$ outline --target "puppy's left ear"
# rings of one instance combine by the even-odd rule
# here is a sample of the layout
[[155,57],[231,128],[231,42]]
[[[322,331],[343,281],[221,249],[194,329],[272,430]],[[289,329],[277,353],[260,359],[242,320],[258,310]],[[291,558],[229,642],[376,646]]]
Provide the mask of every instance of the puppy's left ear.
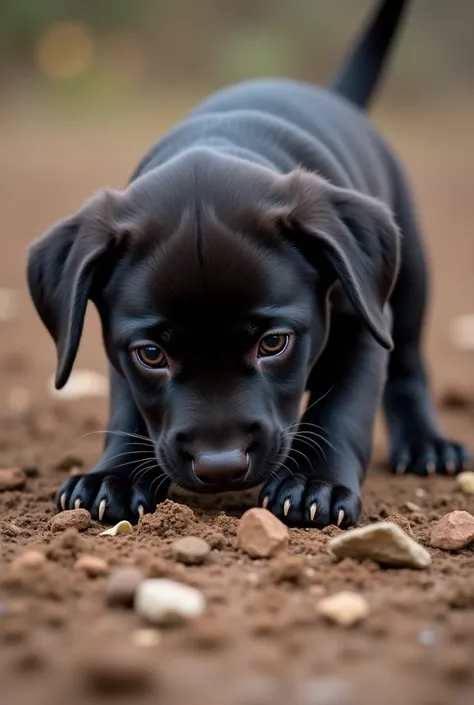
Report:
[[355,309],[362,317],[375,339],[389,351],[393,348],[391,333],[384,315],[384,309],[395,284],[399,268],[401,239],[399,230],[389,209],[379,200],[349,189],[336,187],[318,176],[301,170],[297,170],[283,177],[288,205],[283,220],[285,230],[289,232],[293,243],[315,267],[321,267],[326,260],[332,269],[334,277],[338,279]]
[[40,317],[56,343],[58,360],[55,381],[56,388],[62,388],[69,377],[79,346],[88,299],[104,268],[105,263],[116,242],[114,235],[114,216],[116,196],[113,192],[105,191],[94,197],[74,215],[59,222],[31,246],[28,253],[27,276],[30,293]]

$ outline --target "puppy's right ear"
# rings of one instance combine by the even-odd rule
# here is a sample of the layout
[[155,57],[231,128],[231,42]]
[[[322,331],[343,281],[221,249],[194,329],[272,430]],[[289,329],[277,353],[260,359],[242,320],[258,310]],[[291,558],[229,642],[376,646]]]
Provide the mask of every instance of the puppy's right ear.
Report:
[[56,389],[63,387],[69,377],[77,352],[81,336],[88,299],[103,267],[105,258],[115,246],[117,239],[114,214],[119,193],[106,191],[94,197],[74,215],[59,222],[30,247],[27,265],[27,277],[30,294],[41,319],[56,343],[58,361],[55,380]]

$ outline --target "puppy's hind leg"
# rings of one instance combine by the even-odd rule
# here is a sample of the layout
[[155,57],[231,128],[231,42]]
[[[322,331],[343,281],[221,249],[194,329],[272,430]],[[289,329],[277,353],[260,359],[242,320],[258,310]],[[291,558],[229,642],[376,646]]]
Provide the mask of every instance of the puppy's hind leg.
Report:
[[110,401],[110,418],[106,438],[104,453],[98,463],[89,473],[68,478],[59,489],[57,496],[58,510],[71,509],[79,507],[88,509],[95,520],[113,523],[125,519],[135,523],[144,513],[153,512],[157,503],[165,499],[170,482],[158,468],[153,444],[149,438],[143,421],[125,381],[110,367],[111,396]]
[[393,182],[397,188],[396,216],[402,232],[402,262],[398,280],[391,298],[394,348],[390,357],[387,382],[384,395],[384,405],[390,440],[390,466],[392,471],[401,474],[405,472],[426,475],[437,473],[454,474],[466,468],[470,462],[469,454],[463,446],[446,438],[438,423],[422,349],[422,335],[428,292],[428,280],[427,265],[420,232],[407,182],[398,165],[393,163]]

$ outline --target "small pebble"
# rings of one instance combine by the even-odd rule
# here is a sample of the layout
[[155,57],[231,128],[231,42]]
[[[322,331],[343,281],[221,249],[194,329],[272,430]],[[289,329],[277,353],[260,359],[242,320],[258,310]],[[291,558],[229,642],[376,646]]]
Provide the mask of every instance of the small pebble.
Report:
[[76,509],[63,511],[52,518],[51,525],[51,530],[55,532],[64,531],[69,528],[75,528],[81,531],[85,530],[90,526],[91,516],[87,510],[83,508]]
[[457,475],[456,480],[460,487],[463,493],[469,495],[474,494],[474,471],[466,471]]
[[318,602],[317,607],[318,613],[330,621],[343,626],[351,626],[365,619],[369,613],[369,607],[367,602],[364,597],[354,592],[348,591],[342,591],[334,595],[324,598]]
[[138,614],[150,622],[161,625],[181,623],[199,616],[205,611],[205,599],[201,592],[189,586],[166,579],[146,579],[139,585],[135,595],[135,609]]
[[187,536],[173,542],[171,546],[171,551],[175,559],[187,565],[195,565],[202,564],[210,556],[210,546],[206,541],[198,537],[192,536]]
[[276,517],[267,510],[263,508],[256,507],[245,512],[240,520],[237,535],[238,546],[252,558],[267,558],[273,556],[286,549],[288,545],[289,535],[288,528]]
[[35,550],[29,550],[15,558],[12,562],[12,568],[17,569],[34,569],[39,567],[43,565],[47,562],[46,556],[42,552]]
[[423,547],[410,537],[397,525],[390,522],[381,522],[360,528],[356,528],[333,538],[329,541],[328,546],[338,558],[350,557],[362,560],[369,559],[383,565],[395,567],[427,568],[431,563],[431,556]]
[[129,534],[133,534],[133,528],[131,524],[127,520],[122,520],[114,526],[100,533],[99,536],[115,536],[122,533]]
[[40,473],[38,467],[34,466],[26,466],[22,468],[22,471],[27,478],[34,478],[38,477]]
[[144,579],[144,575],[138,568],[132,567],[126,567],[117,570],[112,573],[107,584],[106,595],[106,601],[111,606],[132,607],[137,589],[140,584]]
[[48,390],[51,397],[67,400],[73,400],[88,397],[107,397],[109,390],[109,383],[107,377],[94,371],[78,369],[72,372],[65,386],[61,390],[56,389],[54,377],[50,378],[48,385]]
[[26,483],[26,476],[20,468],[12,467],[13,468],[0,469],[0,491],[22,490]]
[[417,639],[419,644],[425,647],[433,646],[436,640],[436,636],[434,632],[430,630],[422,630],[417,634]]
[[143,648],[148,648],[156,646],[161,642],[162,638],[162,633],[155,629],[146,628],[142,629],[138,629],[132,632],[132,642],[137,646]]
[[416,488],[414,492],[415,496],[420,499],[424,498],[426,495],[427,494],[425,489],[420,487],[421,488]]
[[434,548],[445,550],[459,551],[474,541],[474,517],[466,511],[461,511],[455,510],[445,515],[436,523],[431,532],[430,545]]
[[404,506],[409,512],[414,513],[422,512],[422,508],[417,504],[413,502],[409,501],[407,501],[404,505]]
[[103,576],[109,573],[109,565],[104,559],[92,555],[84,554],[77,559],[74,565],[74,569],[83,572],[90,577],[98,577]]
[[296,688],[295,696],[291,698],[290,702],[294,705],[352,705],[354,698],[350,687],[347,682],[335,677],[319,677],[307,681],[299,682]]

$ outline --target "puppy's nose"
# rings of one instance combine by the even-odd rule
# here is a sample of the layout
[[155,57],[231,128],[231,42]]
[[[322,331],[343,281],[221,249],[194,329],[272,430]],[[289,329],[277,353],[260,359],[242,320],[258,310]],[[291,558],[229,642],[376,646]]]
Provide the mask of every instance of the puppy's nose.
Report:
[[231,450],[211,451],[196,453],[193,459],[193,468],[196,476],[200,481],[210,485],[226,485],[230,483],[238,483],[243,480],[247,473],[249,468],[250,460],[248,453],[238,449]]

